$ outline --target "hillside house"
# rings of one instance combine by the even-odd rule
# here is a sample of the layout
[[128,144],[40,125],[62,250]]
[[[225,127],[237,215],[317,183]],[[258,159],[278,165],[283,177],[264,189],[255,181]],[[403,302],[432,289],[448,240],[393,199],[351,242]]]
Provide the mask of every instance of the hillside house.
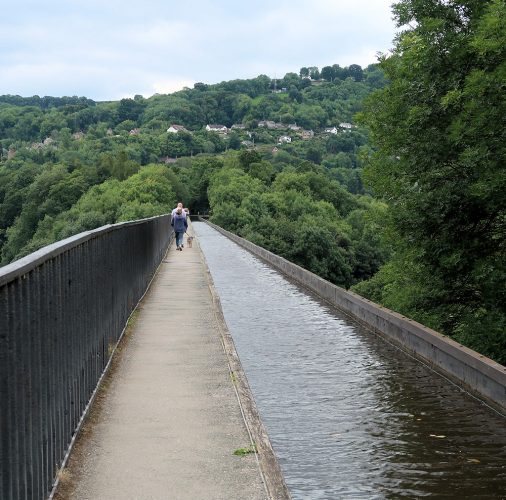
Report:
[[301,127],[296,125],[297,124],[289,124],[287,127],[289,130],[298,131],[302,128]]
[[339,127],[343,129],[349,129],[347,130],[354,128],[354,126],[350,123],[349,123],[344,122],[339,124]]
[[278,144],[289,143],[291,143],[292,140],[291,137],[285,135],[278,137]]
[[209,132],[214,132],[223,134],[227,134],[228,133],[228,129],[226,126],[218,124],[208,124],[205,129]]
[[172,164],[177,162],[177,158],[174,158],[166,156],[164,157],[162,157],[158,160],[166,164]]
[[238,130],[243,130],[247,127],[243,124],[233,124],[231,128],[231,129]]
[[336,127],[335,126],[333,127],[328,127],[324,129],[324,133],[331,134],[337,134],[338,131]]
[[167,133],[175,133],[177,134],[179,132],[188,132],[188,131],[184,126],[176,124],[172,124],[167,130]]
[[72,134],[72,138],[76,140],[81,140],[84,136],[85,134],[81,131],[79,131]]
[[312,139],[314,136],[314,131],[310,130],[302,130],[300,133],[301,138],[304,140]]
[[140,134],[140,130],[139,128],[135,128],[129,131],[129,135],[132,136],[138,135]]

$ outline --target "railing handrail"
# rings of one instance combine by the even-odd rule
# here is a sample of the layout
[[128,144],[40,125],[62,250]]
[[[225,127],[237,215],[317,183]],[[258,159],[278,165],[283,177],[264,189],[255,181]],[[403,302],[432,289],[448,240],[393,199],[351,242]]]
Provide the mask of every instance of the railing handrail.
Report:
[[0,268],[0,287],[31,271],[41,264],[93,238],[101,236],[122,227],[134,226],[155,219],[170,215],[169,213],[137,220],[108,224],[92,230],[82,232],[51,244],[47,245],[36,251],[26,256],[12,262]]

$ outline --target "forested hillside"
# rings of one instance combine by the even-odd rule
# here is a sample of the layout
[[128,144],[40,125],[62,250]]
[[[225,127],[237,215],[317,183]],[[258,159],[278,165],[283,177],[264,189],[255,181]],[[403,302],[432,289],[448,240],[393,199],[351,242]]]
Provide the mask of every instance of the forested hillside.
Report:
[[399,0],[393,9],[401,29],[392,54],[382,57],[381,63],[364,69],[357,65],[302,68],[276,81],[266,76],[211,85],[201,83],[173,94],[98,103],[82,97],[38,97],[0,96],[0,263],[5,264],[58,239],[105,224],[165,213],[180,199],[194,212],[210,212],[213,221],[339,284],[434,328],[505,364],[506,360],[505,157],[506,12],[502,0],[472,0],[433,2],[426,0]]
[[[374,203],[363,195],[360,157],[368,148],[366,130],[353,124],[353,117],[360,109],[364,97],[385,84],[383,73],[374,64],[363,71],[357,64],[344,69],[336,65],[321,69],[326,79],[321,78],[317,68],[302,68],[299,74],[289,73],[283,79],[273,80],[266,76],[211,85],[201,83],[170,95],[156,95],[147,99],[140,96],[115,102],[97,102],[81,97],[38,97],[0,96],[0,134],[2,149],[0,172],[0,242],[1,262],[5,264],[58,239],[108,223],[165,213],[180,198],[194,211],[214,211],[217,219],[257,238],[261,235],[270,246],[267,228],[255,227],[238,216],[241,202],[230,206],[229,198],[235,196],[231,186],[227,195],[208,198],[207,188],[211,182],[215,193],[219,176],[234,176],[239,170],[258,187],[258,194],[271,190],[271,186],[281,186],[281,177],[275,183],[278,173],[291,174],[302,185],[312,171],[313,184],[324,183],[326,191],[304,189],[302,204],[329,202],[325,217],[332,221],[338,211],[341,217],[347,217],[355,209],[364,212]],[[338,238],[330,233],[324,250],[347,253],[343,270],[332,270],[325,255],[311,266],[347,286],[376,271],[384,256],[385,251],[373,250],[374,257],[369,263],[367,254],[358,256],[337,242],[347,241],[363,229],[346,227],[346,234]],[[208,131],[205,127],[218,124],[227,127],[224,132]],[[292,211],[285,222],[296,223],[299,215]],[[341,208],[337,200],[345,195],[350,200]],[[295,186],[284,191],[283,198],[298,190]],[[225,205],[231,221],[221,220]],[[301,247],[299,263],[306,262]],[[292,249],[291,242],[285,241],[284,246]],[[250,153],[249,160],[242,153]]]

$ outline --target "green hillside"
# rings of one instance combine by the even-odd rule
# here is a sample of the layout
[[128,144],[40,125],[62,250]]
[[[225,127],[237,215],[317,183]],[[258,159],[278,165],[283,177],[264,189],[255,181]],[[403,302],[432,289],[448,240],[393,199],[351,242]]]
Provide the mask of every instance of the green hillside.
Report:
[[[385,83],[383,73],[376,66],[343,68],[336,65],[326,71],[328,80],[313,80],[291,72],[278,81],[262,76],[249,80],[238,80],[212,85],[199,84],[170,95],[156,95],[147,99],[139,96],[114,102],[97,102],[81,97],[38,97],[0,96],[0,134],[2,149],[0,172],[0,261],[5,264],[55,240],[108,223],[167,212],[178,198],[194,211],[220,210],[220,200],[213,206],[208,203],[207,187],[214,164],[240,167],[239,151],[256,151],[260,165],[247,173],[261,178],[265,189],[269,189],[277,174],[286,170],[302,175],[302,170],[313,170],[337,189],[363,196],[360,156],[368,148],[366,131],[361,127],[343,128],[338,124],[351,124],[365,96]],[[206,125],[222,124],[228,128],[227,134],[206,131]],[[166,131],[173,125],[179,125],[177,134]],[[282,135],[290,138],[278,145]],[[350,284],[356,280],[348,278],[342,284]],[[325,127],[333,127],[333,133],[325,132]]]
[[309,67],[275,80],[264,75],[248,80],[236,80],[213,85],[201,83],[173,94],[98,103],[82,97],[38,97],[0,96],[0,261],[3,265],[58,239],[108,223],[167,213],[179,199],[194,212],[210,212],[213,221],[328,279],[436,329],[502,363],[506,363],[505,161],[506,7],[502,0],[467,0],[448,2],[401,0],[393,7],[400,31],[392,54],[383,56],[379,65],[317,68]]

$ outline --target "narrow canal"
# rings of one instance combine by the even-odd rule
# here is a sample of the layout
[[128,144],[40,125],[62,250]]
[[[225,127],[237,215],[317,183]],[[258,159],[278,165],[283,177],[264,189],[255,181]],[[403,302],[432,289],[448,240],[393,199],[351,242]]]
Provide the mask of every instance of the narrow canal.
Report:
[[196,222],[194,227],[220,297],[225,317],[264,423],[294,499],[384,499],[434,497],[495,499],[506,498],[506,419],[380,338],[362,329],[336,311],[293,284],[256,258],[205,224]]

